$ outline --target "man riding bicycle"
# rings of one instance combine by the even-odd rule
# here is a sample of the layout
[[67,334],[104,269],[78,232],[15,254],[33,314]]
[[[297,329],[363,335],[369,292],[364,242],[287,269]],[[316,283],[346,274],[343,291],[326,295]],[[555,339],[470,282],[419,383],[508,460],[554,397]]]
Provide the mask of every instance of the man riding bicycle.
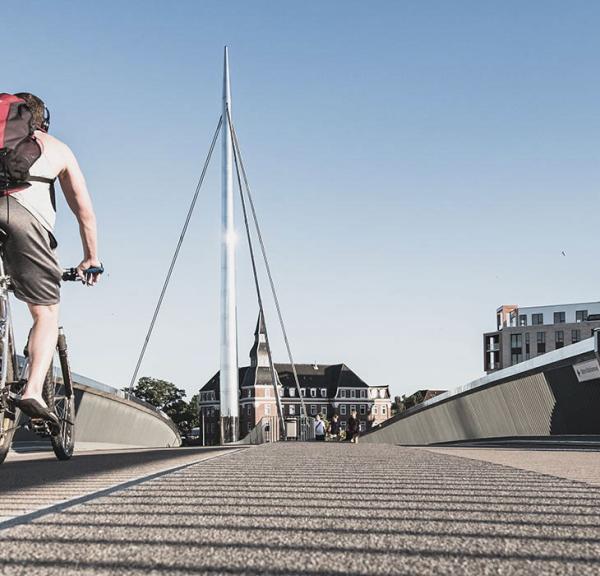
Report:
[[17,405],[21,411],[31,417],[59,422],[57,416],[49,410],[42,396],[44,380],[52,360],[57,341],[60,292],[62,270],[57,260],[56,249],[57,243],[53,233],[56,213],[53,182],[58,179],[67,202],[78,221],[83,250],[83,259],[77,268],[78,276],[88,285],[94,285],[98,279],[98,273],[85,273],[91,268],[102,268],[97,254],[97,232],[95,215],[84,177],[73,153],[67,145],[48,134],[49,114],[42,99],[29,93],[20,93],[14,95],[24,101],[31,112],[34,129],[33,137],[41,149],[41,154],[29,170],[28,187],[9,191],[0,200],[0,227],[7,235],[4,245],[4,261],[16,297],[27,303],[33,319],[33,325],[29,336],[28,351],[30,362],[29,376]]

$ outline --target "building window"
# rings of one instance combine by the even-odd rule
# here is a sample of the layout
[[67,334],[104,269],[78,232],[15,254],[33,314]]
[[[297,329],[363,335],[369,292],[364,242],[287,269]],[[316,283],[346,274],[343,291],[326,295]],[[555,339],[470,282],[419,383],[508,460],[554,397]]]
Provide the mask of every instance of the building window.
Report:
[[296,392],[295,388],[289,388],[289,396],[291,397],[295,397],[295,390]]
[[[372,411],[373,415],[377,415],[378,413],[378,409],[375,405],[372,409]],[[382,409],[382,415],[383,413],[383,407]]]
[[271,406],[269,404],[265,404],[265,415],[269,416],[271,413]]
[[360,414],[365,415],[366,413],[366,406],[364,405],[360,405]]
[[527,315],[525,314],[521,314],[523,315],[519,315],[519,326],[527,326]]
[[554,324],[558,324],[565,323],[566,318],[565,317],[565,312],[555,312],[554,315]]
[[576,343],[580,341],[581,339],[581,332],[579,329],[576,329],[572,330],[572,343]]
[[350,408],[351,413],[352,411],[356,411],[356,405],[351,405]]
[[511,334],[511,364],[513,365],[522,362],[522,334]]
[[356,396],[356,391],[355,389],[351,389],[350,392],[350,398],[355,398]]
[[289,415],[293,416],[294,414],[295,416],[295,407],[294,405],[290,405],[289,408]]
[[531,350],[530,349],[530,333],[526,333],[525,336],[525,358],[526,360],[530,359]]
[[344,389],[340,390],[340,398],[346,398],[346,390],[342,390]]
[[247,412],[248,416],[251,416],[252,409],[251,405],[248,405],[247,408]]
[[301,388],[301,396],[304,397],[306,396],[306,390],[305,388]]
[[541,313],[537,313],[539,314],[532,314],[532,325],[542,325],[543,323],[543,314]]
[[315,405],[311,405],[310,409],[311,413],[311,415],[316,415],[317,413],[317,406]]
[[382,406],[381,411],[382,415],[386,415],[386,407],[384,406]]
[[361,393],[360,391],[361,398],[367,398],[367,390],[361,390]]
[[346,421],[341,421],[340,424],[340,428],[345,431],[346,429]]
[[284,388],[282,387],[278,387],[278,393],[280,397],[283,397],[284,395]]
[[343,404],[339,406],[340,415],[346,415],[346,405]]
[[322,406],[321,409],[321,414],[325,415],[326,417],[327,413],[327,408],[326,406]]
[[327,389],[325,388],[321,388],[321,397],[326,398],[327,396]]
[[555,348],[558,349],[564,347],[564,331],[556,331],[555,334]]
[[267,388],[264,389],[264,397],[269,398],[271,397],[271,389],[267,387]]
[[577,323],[585,321],[587,321],[588,315],[588,311],[586,310],[578,310],[580,311],[576,311],[576,321]]
[[537,332],[537,353],[540,354],[544,354],[546,351],[546,336],[545,332]]
[[316,390],[315,388],[311,388],[310,390],[310,394],[312,398],[316,397]]

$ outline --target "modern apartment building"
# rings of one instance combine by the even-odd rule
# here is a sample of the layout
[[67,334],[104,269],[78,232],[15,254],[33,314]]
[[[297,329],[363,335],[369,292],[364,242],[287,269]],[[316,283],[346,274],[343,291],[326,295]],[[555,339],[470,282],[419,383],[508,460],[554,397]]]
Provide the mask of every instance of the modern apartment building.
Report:
[[550,351],[555,350],[593,336],[594,329],[600,327],[600,301],[562,305],[522,307],[515,305],[504,305],[498,308],[496,314],[497,330],[483,334],[484,368],[487,373],[493,372],[521,362]]
[[[341,428],[345,430],[351,410],[357,410],[361,430],[366,430],[369,416],[373,424],[378,424],[391,416],[391,401],[388,386],[369,386],[354,372],[344,364],[325,365],[309,364],[295,364],[301,393],[309,416],[321,415],[329,419],[336,412],[339,416]],[[240,436],[244,436],[257,425],[263,416],[274,416],[278,414],[277,404],[269,362],[263,323],[260,318],[255,333],[255,341],[250,353],[250,365],[239,369]],[[200,389],[199,403],[201,426],[207,444],[219,443],[219,371]],[[291,364],[275,364],[277,387],[285,419],[301,416],[301,401],[295,383]]]

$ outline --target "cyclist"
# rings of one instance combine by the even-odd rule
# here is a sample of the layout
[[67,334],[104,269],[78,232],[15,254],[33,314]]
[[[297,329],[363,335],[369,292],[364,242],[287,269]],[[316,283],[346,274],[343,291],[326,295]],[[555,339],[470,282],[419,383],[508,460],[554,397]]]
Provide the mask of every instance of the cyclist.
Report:
[[96,218],[83,174],[73,153],[67,145],[48,134],[49,112],[41,99],[31,93],[20,93],[15,95],[24,100],[32,113],[35,130],[34,135],[43,153],[30,169],[30,186],[0,198],[0,228],[7,233],[4,248],[5,266],[17,298],[27,303],[33,320],[28,347],[30,362],[29,376],[17,405],[29,416],[58,422],[57,416],[49,410],[42,397],[43,383],[57,344],[60,289],[62,270],[57,260],[56,249],[57,243],[53,233],[55,218],[54,180],[58,178],[67,203],[78,221],[83,250],[83,259],[77,268],[78,276],[88,285],[95,285],[99,274],[86,274],[84,270],[101,265],[98,258]]

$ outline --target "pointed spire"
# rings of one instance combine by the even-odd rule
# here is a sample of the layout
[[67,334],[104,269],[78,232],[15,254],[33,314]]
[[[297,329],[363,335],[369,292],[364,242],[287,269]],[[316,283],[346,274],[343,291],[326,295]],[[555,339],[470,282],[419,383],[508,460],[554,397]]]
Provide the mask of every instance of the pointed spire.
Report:
[[263,314],[259,312],[255,333],[254,332],[255,338],[254,344],[250,352],[250,356],[251,366],[256,367],[270,367],[265,332],[265,327]]

